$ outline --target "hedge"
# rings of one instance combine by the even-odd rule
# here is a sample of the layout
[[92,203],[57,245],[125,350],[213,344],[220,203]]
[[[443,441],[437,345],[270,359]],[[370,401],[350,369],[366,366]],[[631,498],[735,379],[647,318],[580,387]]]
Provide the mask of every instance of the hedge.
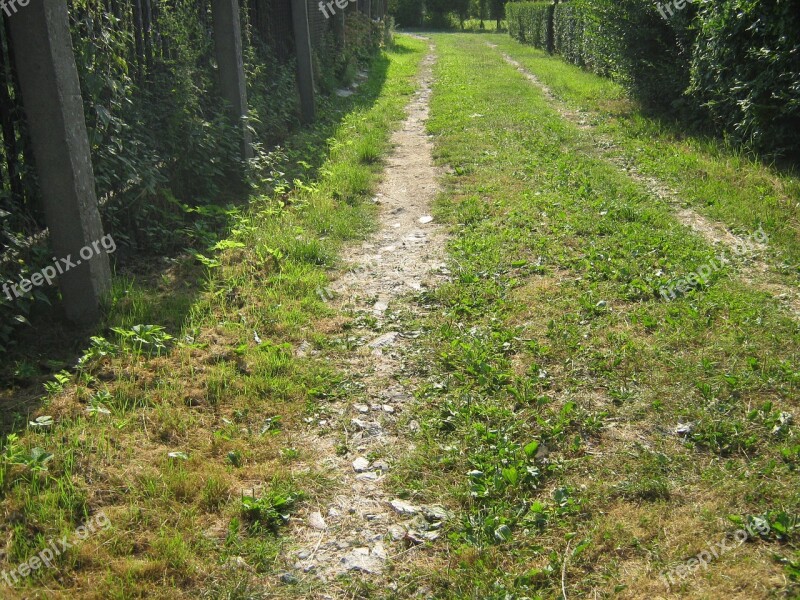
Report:
[[712,123],[716,131],[728,133],[737,141],[755,149],[772,153],[800,153],[800,15],[795,0],[694,0],[664,19],[655,4],[638,0],[570,0],[553,5],[546,2],[513,2],[508,4],[509,33],[518,40],[561,55],[567,61],[622,83],[646,107]]
[[[689,63],[687,53],[681,48],[671,26],[661,18],[654,7],[632,0],[575,0],[554,5],[544,2],[508,3],[507,12],[515,16],[513,26],[509,15],[509,33],[518,40],[561,55],[568,61],[604,76],[609,76],[630,88],[639,99],[647,105],[668,106],[681,95],[688,85]],[[541,23],[549,18],[552,23]]]
[[510,35],[522,42],[530,44],[538,48],[552,52],[552,24],[554,5],[549,2],[526,2],[522,3],[509,3],[506,8],[506,17]]
[[697,20],[698,36],[692,52],[690,97],[706,108],[717,127],[729,133],[734,140],[755,148],[780,151],[800,156],[800,12],[796,0],[717,0],[703,3]]

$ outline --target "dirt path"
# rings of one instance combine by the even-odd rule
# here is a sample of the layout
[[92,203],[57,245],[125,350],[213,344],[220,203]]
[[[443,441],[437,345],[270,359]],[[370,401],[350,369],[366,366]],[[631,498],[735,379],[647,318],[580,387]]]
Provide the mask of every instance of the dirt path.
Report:
[[322,456],[327,477],[337,483],[334,498],[328,505],[312,507],[293,521],[295,544],[285,556],[287,581],[329,582],[314,598],[346,598],[334,578],[348,572],[379,579],[390,561],[395,564],[413,555],[416,549],[438,537],[437,529],[448,516],[440,507],[415,505],[412,499],[404,501],[389,495],[383,483],[396,458],[409,449],[409,443],[399,423],[412,430],[419,426],[403,414],[413,397],[413,382],[404,371],[404,354],[419,332],[403,331],[397,316],[400,311],[421,314],[424,310],[408,297],[447,278],[444,265],[446,234],[430,217],[432,203],[438,191],[438,170],[432,162],[432,144],[425,130],[435,51],[431,45],[420,74],[419,89],[409,105],[407,118],[391,140],[395,148],[388,159],[383,181],[375,198],[380,207],[380,232],[359,246],[348,249],[344,257],[351,269],[325,292],[339,310],[354,316],[355,327],[345,334],[359,348],[347,353],[341,368],[357,383],[355,392],[330,407],[335,417],[310,433],[302,443],[314,447],[316,456]]
[[[677,219],[683,224],[702,236],[709,243],[724,250],[728,259],[736,266],[741,278],[747,285],[768,293],[774,297],[797,318],[800,318],[800,290],[779,283],[770,274],[770,266],[761,258],[766,250],[764,246],[734,235],[724,224],[710,220],[691,208],[686,207],[678,192],[659,179],[641,173],[634,162],[625,156],[611,153],[618,146],[610,136],[598,134],[592,124],[589,113],[571,110],[555,95],[551,89],[510,55],[500,52],[505,61],[515,68],[543,93],[552,108],[564,119],[575,125],[592,137],[596,156],[611,163],[623,171],[632,179],[646,188],[650,194],[670,205]],[[488,46],[497,49],[498,45],[486,42]],[[746,252],[738,252],[743,248],[747,248]]]

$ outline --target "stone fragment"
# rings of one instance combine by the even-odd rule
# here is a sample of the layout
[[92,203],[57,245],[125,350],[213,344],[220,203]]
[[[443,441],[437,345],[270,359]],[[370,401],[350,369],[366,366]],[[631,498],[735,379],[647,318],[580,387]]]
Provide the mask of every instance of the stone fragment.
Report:
[[357,473],[363,473],[369,469],[370,461],[363,457],[358,457],[352,462],[352,466],[353,470]]
[[345,571],[359,571],[371,574],[378,574],[383,570],[384,560],[379,556],[371,553],[369,548],[365,547],[360,547],[354,549],[342,557],[341,564]]
[[420,507],[415,506],[403,500],[399,499],[394,499],[389,502],[390,506],[399,514],[404,515],[416,515],[421,511]]
[[411,541],[418,544],[435,541],[441,534],[437,531],[419,531],[411,529],[407,532],[406,538]]
[[372,349],[380,348],[394,344],[397,338],[400,334],[397,332],[389,332],[380,336],[369,343],[369,347],[374,348]]
[[372,463],[372,469],[379,471],[385,472],[389,470],[389,465],[386,461],[381,459],[376,461]]
[[423,515],[430,521],[446,521],[453,518],[453,513],[440,505],[430,505],[428,506],[423,506],[422,509]]
[[321,513],[319,512],[312,512],[309,516],[309,525],[313,528],[319,530],[323,530],[327,529],[327,525]]

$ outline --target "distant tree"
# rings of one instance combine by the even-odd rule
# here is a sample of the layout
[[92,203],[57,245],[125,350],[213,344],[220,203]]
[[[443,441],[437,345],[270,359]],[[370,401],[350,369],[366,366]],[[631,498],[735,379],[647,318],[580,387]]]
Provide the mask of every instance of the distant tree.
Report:
[[495,19],[497,28],[499,30],[501,25],[501,21],[505,15],[505,4],[504,0],[488,0],[489,2],[490,18]]
[[423,18],[424,0],[389,0],[389,12],[395,19],[399,26],[408,27],[421,27],[423,24]]
[[468,18],[469,14],[470,6],[470,0],[450,0],[452,7],[452,11],[456,13],[459,19],[461,29],[464,29],[464,21]]
[[449,23],[447,17],[449,13],[453,12],[454,8],[454,0],[426,0],[425,5],[426,11],[426,15],[430,25],[434,27],[448,27]]
[[462,29],[464,26],[464,22],[469,16],[471,0],[425,0],[426,12],[431,25],[435,27],[450,27],[449,15],[454,15],[458,18]]

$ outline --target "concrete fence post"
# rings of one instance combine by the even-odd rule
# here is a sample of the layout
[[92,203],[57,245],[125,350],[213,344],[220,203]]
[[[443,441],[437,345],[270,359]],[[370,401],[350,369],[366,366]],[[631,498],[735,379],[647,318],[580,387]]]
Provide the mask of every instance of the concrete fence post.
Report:
[[242,130],[242,154],[245,160],[253,158],[252,137],[247,122],[248,110],[246,86],[246,80],[244,71],[239,4],[239,0],[212,0],[212,13],[215,49],[215,53],[218,66],[222,96],[230,107],[231,120]]
[[70,258],[73,264],[60,275],[59,282],[67,318],[80,325],[89,325],[100,317],[100,301],[110,289],[111,279],[108,255],[104,251],[93,252],[91,258],[81,258],[81,250],[100,242],[104,234],[98,207],[90,149],[77,70],[71,42],[66,0],[36,0],[24,6],[20,3],[16,12],[8,16],[24,107],[26,112],[51,244],[58,260]]
[[306,0],[291,0],[292,16],[295,43],[297,79],[300,96],[302,117],[304,123],[314,122],[315,116],[314,82],[311,43],[307,3]]
[[345,10],[339,10],[331,17],[333,20],[333,29],[337,45],[340,49],[345,47],[345,29],[346,15]]

